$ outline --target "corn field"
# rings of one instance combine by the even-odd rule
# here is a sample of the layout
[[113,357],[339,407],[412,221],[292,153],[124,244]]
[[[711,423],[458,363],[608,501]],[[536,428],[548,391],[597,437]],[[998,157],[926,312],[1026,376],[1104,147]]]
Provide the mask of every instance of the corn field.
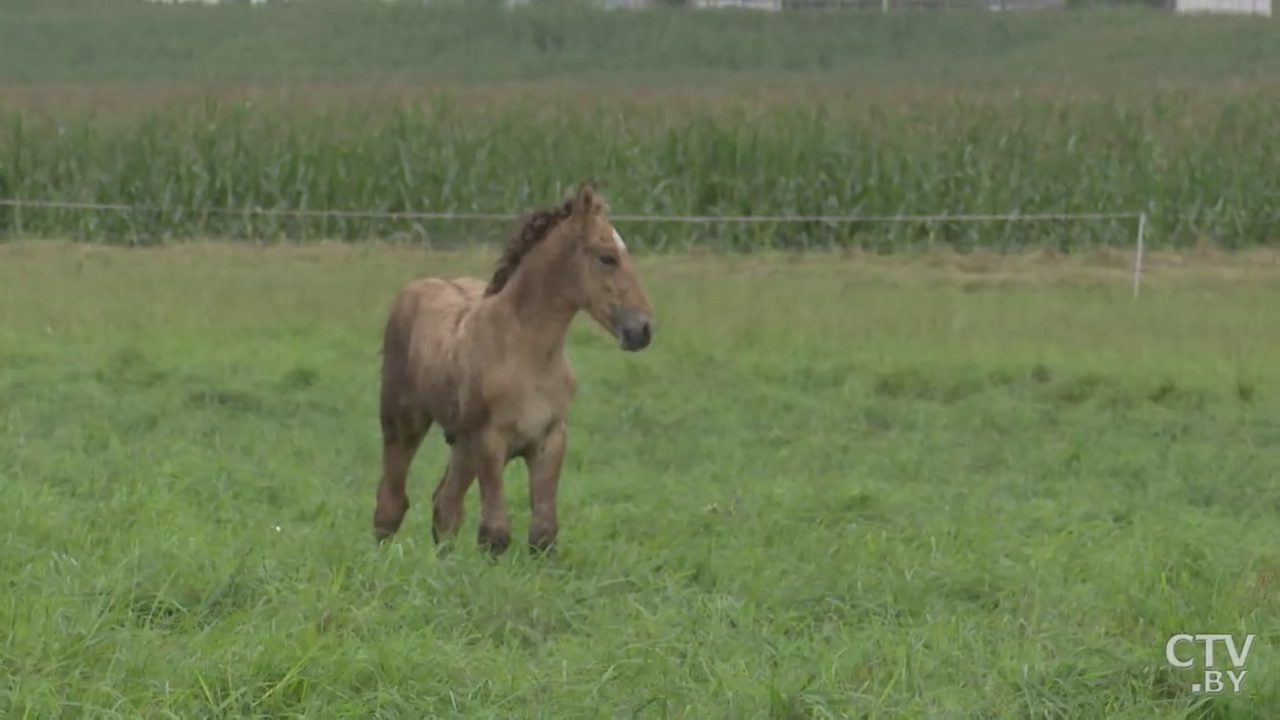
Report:
[[[678,106],[673,103],[591,103],[573,96],[479,108],[442,99],[423,105],[307,110],[225,103],[157,109],[129,122],[40,118],[16,111],[0,116],[0,197],[141,206],[131,211],[0,207],[0,232],[9,237],[60,237],[133,244],[197,237],[309,240],[399,237],[439,245],[498,239],[514,222],[348,217],[276,217],[247,210],[314,210],[521,213],[556,200],[581,178],[594,177],[609,196],[616,215],[927,215],[1147,212],[1149,244],[1181,246],[1209,239],[1223,247],[1255,246],[1273,238],[1280,181],[1273,103],[1247,94],[1208,103],[1172,93],[1135,99],[1017,99],[889,103],[737,104]],[[976,223],[934,221],[917,223],[829,222],[684,225],[658,222],[627,229],[635,247],[652,250],[714,247],[730,249],[855,247],[883,251],[930,245],[1005,248],[1051,245],[1062,250],[1133,242],[1133,221]]]

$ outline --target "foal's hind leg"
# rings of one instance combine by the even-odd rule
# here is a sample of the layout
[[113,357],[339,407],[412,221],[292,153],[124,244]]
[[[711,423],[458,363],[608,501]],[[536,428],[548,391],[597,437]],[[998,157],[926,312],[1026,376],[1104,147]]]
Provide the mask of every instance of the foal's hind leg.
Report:
[[373,522],[375,538],[380,544],[390,538],[400,527],[409,506],[406,488],[407,476],[418,449],[431,424],[430,419],[424,418],[420,420],[390,412],[385,407],[382,414],[383,452],[383,473],[377,492],[377,499]]

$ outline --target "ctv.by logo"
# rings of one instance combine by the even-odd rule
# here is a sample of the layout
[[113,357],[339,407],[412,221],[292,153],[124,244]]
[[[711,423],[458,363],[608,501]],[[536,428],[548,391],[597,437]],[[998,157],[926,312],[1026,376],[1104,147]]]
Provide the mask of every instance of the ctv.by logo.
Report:
[[1177,654],[1177,646],[1181,643],[1203,642],[1204,678],[1203,683],[1192,684],[1191,689],[1193,693],[1221,693],[1226,689],[1223,680],[1224,671],[1215,669],[1215,644],[1219,641],[1224,641],[1232,666],[1225,673],[1232,686],[1232,692],[1239,693],[1243,681],[1248,672],[1244,667],[1256,636],[1252,634],[1246,634],[1242,649],[1237,647],[1234,637],[1228,634],[1178,634],[1171,637],[1166,644],[1166,657],[1170,665],[1177,668],[1191,668],[1194,664],[1194,659],[1180,660]]

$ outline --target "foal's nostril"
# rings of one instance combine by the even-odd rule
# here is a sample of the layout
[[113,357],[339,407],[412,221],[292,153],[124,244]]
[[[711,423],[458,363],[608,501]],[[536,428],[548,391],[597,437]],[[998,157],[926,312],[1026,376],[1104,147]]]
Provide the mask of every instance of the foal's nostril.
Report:
[[652,322],[643,311],[626,308],[618,308],[611,313],[612,329],[619,340],[623,349],[632,352],[644,349],[650,344],[653,334]]
[[625,334],[626,336],[626,343],[629,350],[640,350],[646,348],[650,343],[652,335],[652,331],[651,324],[646,321],[628,330]]

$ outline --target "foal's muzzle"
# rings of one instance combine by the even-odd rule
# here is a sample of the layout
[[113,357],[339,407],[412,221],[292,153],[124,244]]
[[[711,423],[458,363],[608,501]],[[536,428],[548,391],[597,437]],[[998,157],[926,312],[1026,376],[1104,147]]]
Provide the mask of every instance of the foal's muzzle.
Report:
[[631,352],[643,350],[651,343],[653,332],[651,316],[647,313],[633,308],[617,308],[613,313],[613,325],[622,349]]

